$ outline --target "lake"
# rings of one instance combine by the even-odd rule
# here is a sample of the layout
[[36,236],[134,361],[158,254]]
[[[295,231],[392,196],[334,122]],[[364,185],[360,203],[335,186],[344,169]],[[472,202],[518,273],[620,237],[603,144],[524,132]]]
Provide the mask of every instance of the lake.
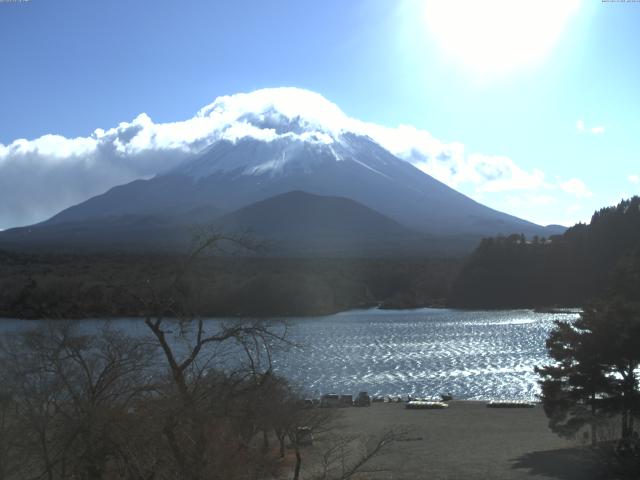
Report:
[[[297,346],[275,354],[274,368],[310,395],[316,396],[322,393],[356,393],[364,389],[374,396],[390,395],[394,396],[435,397],[447,391],[459,399],[489,400],[494,399],[511,399],[534,400],[538,390],[533,367],[548,362],[544,344],[554,320],[575,320],[578,313],[537,313],[530,310],[486,311],[464,311],[447,309],[385,310],[372,309],[346,312],[320,317],[287,319],[289,337]],[[146,327],[138,319],[117,319],[112,323],[132,334],[146,333]],[[0,333],[25,328],[35,323],[0,319]],[[90,330],[102,322],[87,319],[83,324]]]

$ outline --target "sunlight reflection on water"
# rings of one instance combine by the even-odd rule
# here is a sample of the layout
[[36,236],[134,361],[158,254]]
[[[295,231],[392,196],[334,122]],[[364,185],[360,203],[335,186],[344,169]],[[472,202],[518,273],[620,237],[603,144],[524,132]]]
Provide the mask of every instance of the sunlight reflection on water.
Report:
[[535,313],[529,310],[501,311],[462,311],[443,309],[423,309],[410,311],[389,311],[373,310],[348,312],[326,317],[291,320],[290,338],[303,345],[275,358],[277,369],[301,387],[315,394],[330,392],[355,393],[363,389],[374,395],[409,395],[421,397],[437,397],[440,393],[449,392],[459,399],[535,399],[538,389],[533,367],[548,362],[544,344],[554,320],[571,320],[577,318],[577,313]]
[[[455,398],[480,400],[503,399],[534,400],[539,391],[533,367],[548,362],[544,344],[554,320],[572,320],[578,317],[577,313],[536,313],[530,310],[492,311],[465,311],[445,309],[421,309],[406,311],[362,310],[321,317],[287,319],[289,339],[299,346],[275,353],[274,369],[287,377],[297,386],[311,395],[333,392],[354,394],[364,389],[374,396],[396,395],[434,398],[445,392],[453,394]],[[140,319],[117,319],[111,323],[134,335],[148,335],[147,328]],[[14,331],[38,324],[15,320],[0,319],[0,332]],[[95,320],[83,320],[82,327],[92,330],[105,322]],[[213,318],[209,325],[218,325]]]

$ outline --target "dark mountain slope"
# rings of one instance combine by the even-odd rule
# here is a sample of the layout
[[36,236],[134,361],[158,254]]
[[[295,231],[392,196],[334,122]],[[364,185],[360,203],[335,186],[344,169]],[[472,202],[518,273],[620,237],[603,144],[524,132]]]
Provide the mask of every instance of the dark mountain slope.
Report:
[[483,236],[500,234],[523,233],[527,235],[547,235],[563,232],[563,227],[543,227],[484,206],[452,189],[390,153],[368,138],[352,134],[343,134],[338,141],[328,146],[288,139],[265,142],[248,137],[234,142],[218,141],[197,159],[167,174],[117,187],[104,194],[61,212],[45,223],[52,224],[112,215],[184,211],[206,205],[214,205],[223,210],[231,211],[280,194],[296,190],[322,195],[350,198],[412,229],[434,235],[468,235]]
[[247,233],[265,247],[259,252],[266,255],[359,256],[400,256],[432,254],[439,248],[443,253],[458,252],[469,247],[467,238],[444,242],[413,231],[375,211],[347,198],[320,196],[298,191],[283,194],[255,203],[223,216],[216,209],[196,208],[177,214],[125,214],[63,222],[48,222],[30,227],[13,229],[0,233],[0,246],[16,250],[71,252],[102,252],[106,251],[133,252],[158,252],[187,251],[199,226],[211,226],[218,231],[241,235]]
[[414,252],[427,245],[418,234],[383,215],[352,200],[340,197],[331,197],[315,195],[299,191],[293,191],[258,202],[222,217],[215,222],[223,231],[238,231],[249,230],[255,237],[268,240],[270,249],[274,252],[298,253],[351,254],[393,253]]

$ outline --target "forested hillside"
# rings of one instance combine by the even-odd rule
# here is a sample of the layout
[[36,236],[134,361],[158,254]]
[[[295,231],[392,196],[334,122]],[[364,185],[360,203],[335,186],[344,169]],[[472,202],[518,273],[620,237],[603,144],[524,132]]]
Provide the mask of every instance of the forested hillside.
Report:
[[[623,283],[620,279],[632,274],[640,256],[640,197],[636,196],[615,206],[601,209],[594,214],[589,225],[577,224],[562,235],[528,240],[520,235],[484,239],[463,267],[454,283],[449,304],[454,306],[473,308],[495,308],[581,305],[587,299],[604,294],[612,286],[612,282]],[[627,292],[631,297],[640,296],[640,292]]]
[[[350,259],[239,257],[218,257],[204,256],[197,261],[182,278],[180,290],[191,308],[203,315],[218,316],[243,316],[319,315],[355,308],[378,306],[385,308],[411,308],[443,304],[461,263],[459,259],[402,258],[398,259]],[[183,267],[184,258],[179,256],[83,255],[41,255],[0,252],[0,317],[31,318],[77,318],[145,315],[137,298],[153,290],[162,297]]]

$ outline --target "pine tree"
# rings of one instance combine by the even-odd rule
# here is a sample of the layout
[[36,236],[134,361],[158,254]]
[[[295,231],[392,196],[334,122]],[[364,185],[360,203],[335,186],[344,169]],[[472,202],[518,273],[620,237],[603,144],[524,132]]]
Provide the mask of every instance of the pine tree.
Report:
[[579,319],[574,322],[557,322],[546,343],[547,351],[555,363],[535,370],[541,376],[542,402],[552,430],[562,436],[573,436],[586,426],[591,427],[591,442],[595,445],[597,427],[602,421],[620,415],[622,439],[626,439],[632,434],[634,427],[634,418],[640,414],[640,395],[637,370],[640,366],[640,309],[637,305],[618,298],[593,303],[585,307]]

